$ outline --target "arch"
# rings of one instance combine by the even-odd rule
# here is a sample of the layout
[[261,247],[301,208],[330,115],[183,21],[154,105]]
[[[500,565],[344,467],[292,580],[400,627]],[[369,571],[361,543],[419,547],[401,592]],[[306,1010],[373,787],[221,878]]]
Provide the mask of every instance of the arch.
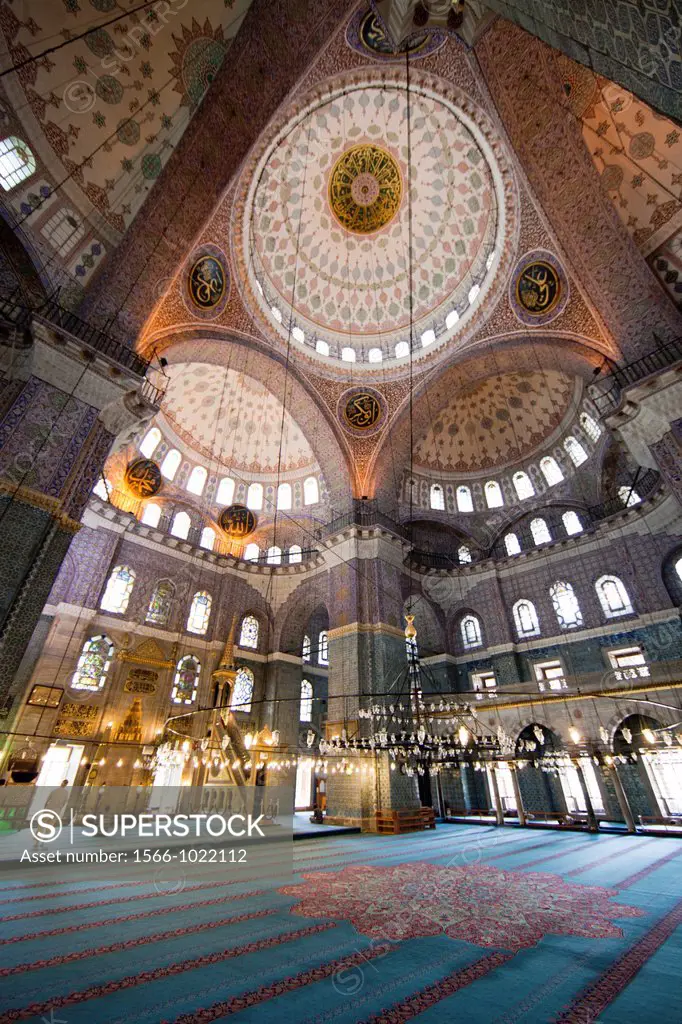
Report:
[[573,536],[583,532],[583,525],[577,513],[573,510],[568,510],[562,514],[562,521],[565,529],[568,536]]
[[238,645],[243,648],[247,648],[257,650],[259,645],[260,625],[258,618],[250,613],[243,617],[240,625],[239,640]]
[[243,713],[250,713],[252,705],[254,686],[254,674],[249,668],[242,666],[237,671],[231,696],[230,705],[231,710]]
[[227,506],[231,504],[233,500],[235,488],[235,483],[234,479],[228,476],[221,479],[217,490],[215,502],[219,505],[223,505]]
[[543,475],[548,486],[553,486],[563,481],[564,478],[563,473],[555,459],[551,456],[545,456],[540,461],[540,468]]
[[531,479],[525,471],[517,471],[513,476],[513,483],[519,500],[523,500],[535,496],[535,491]]
[[430,505],[431,509],[439,511],[445,511],[445,497],[443,488],[441,484],[435,483],[430,486]]
[[512,612],[517,633],[519,637],[524,638],[540,635],[540,626],[534,603],[527,599],[520,599],[513,606]]
[[161,518],[162,510],[160,506],[154,502],[150,502],[145,505],[141,521],[144,524],[154,528],[158,526]]
[[503,507],[504,501],[501,489],[499,483],[494,480],[490,480],[485,483],[484,492],[487,506],[492,509],[493,508]]
[[272,565],[280,565],[282,561],[282,551],[280,547],[276,545],[272,545],[267,551],[267,564]]
[[191,519],[189,515],[186,511],[182,510],[174,516],[171,527],[170,532],[172,536],[185,540],[188,538],[191,525]]
[[613,751],[619,755],[626,755],[656,745],[651,740],[651,734],[655,735],[657,731],[662,729],[662,722],[648,715],[632,714],[625,717],[616,728],[613,737]]
[[127,609],[136,576],[135,572],[127,566],[116,566],[110,576],[100,602],[100,609],[116,614],[123,614]]
[[607,618],[614,618],[633,613],[633,607],[627,591],[621,579],[614,575],[603,575],[595,582],[595,587],[603,612]]
[[517,737],[515,745],[515,757],[527,759],[529,754],[533,757],[539,757],[546,753],[551,752],[557,753],[563,750],[564,746],[560,736],[543,723],[531,722],[522,728]]
[[511,532],[504,535],[504,542],[507,555],[512,556],[521,553],[521,548],[517,533]]
[[461,545],[458,549],[458,559],[460,564],[470,564],[472,561],[472,554],[470,548],[466,545]]
[[464,650],[472,650],[483,646],[483,638],[481,622],[478,616],[470,612],[467,612],[459,618],[459,633]]
[[261,510],[263,506],[263,486],[258,482],[253,482],[248,487],[246,504],[248,509],[255,511]]
[[152,459],[155,452],[162,438],[161,430],[157,427],[152,427],[145,435],[139,446],[140,453],[146,458]]
[[294,544],[289,547],[288,552],[288,558],[289,564],[294,564],[301,563],[302,559],[302,550],[300,545]]
[[72,689],[98,692],[104,687],[114,653],[114,646],[112,641],[107,635],[101,634],[92,637],[85,641],[70,685]]
[[311,640],[310,635],[304,634],[302,643],[301,648],[301,652],[302,662],[307,663],[311,662]]
[[567,436],[564,441],[564,448],[576,468],[588,459],[588,455],[584,448],[576,438],[572,436]]
[[598,441],[602,433],[602,427],[592,416],[585,412],[581,412],[579,419],[579,422],[587,437],[594,443]]
[[545,519],[541,517],[535,517],[530,523],[530,529],[533,540],[536,545],[551,543],[552,537]]
[[319,487],[317,478],[314,475],[305,479],[304,484],[304,504],[307,505],[317,504],[319,501]]
[[327,630],[321,630],[318,636],[318,664],[325,666],[329,664],[328,632]]
[[250,542],[244,549],[243,558],[248,561],[257,561],[260,556],[260,549],[258,544],[254,542]]
[[583,616],[572,585],[565,581],[556,581],[550,589],[550,595],[559,626],[563,629],[579,628],[583,626]]
[[410,347],[408,341],[401,341],[396,344],[395,349],[395,358],[403,358],[410,355]]
[[23,140],[16,136],[11,135],[0,140],[0,184],[4,191],[10,191],[33,175],[36,169],[36,163],[34,155],[31,149]]
[[215,530],[210,526],[205,526],[202,530],[200,538],[200,547],[210,551],[214,549],[216,538]]
[[177,664],[173,687],[171,693],[171,699],[173,703],[178,704],[191,705],[196,699],[200,674],[200,663],[194,655],[185,655]]
[[176,449],[170,449],[166,454],[161,464],[160,470],[163,476],[171,483],[174,479],[182,460],[181,453]]
[[169,621],[171,613],[173,600],[175,595],[175,586],[170,579],[163,579],[158,581],[151,595],[146,615],[145,621],[153,623],[157,625],[167,625]]
[[474,508],[472,498],[471,491],[469,487],[465,485],[461,485],[457,487],[456,495],[457,507],[459,511],[464,513],[473,512]]
[[192,470],[187,481],[186,486],[187,491],[198,496],[202,495],[205,487],[208,474],[206,469],[202,466],[195,466]]
[[621,485],[618,489],[618,496],[625,507],[631,507],[640,503],[641,502],[641,498],[637,491],[630,485]]
[[309,680],[303,679],[301,683],[299,720],[301,722],[308,723],[312,721],[313,703],[313,686]]
[[210,617],[212,600],[210,594],[206,591],[201,591],[194,594],[191,604],[186,627],[188,631],[200,635],[204,635],[207,630]]
[[292,507],[292,491],[291,484],[285,482],[279,485],[277,491],[277,510],[290,510]]

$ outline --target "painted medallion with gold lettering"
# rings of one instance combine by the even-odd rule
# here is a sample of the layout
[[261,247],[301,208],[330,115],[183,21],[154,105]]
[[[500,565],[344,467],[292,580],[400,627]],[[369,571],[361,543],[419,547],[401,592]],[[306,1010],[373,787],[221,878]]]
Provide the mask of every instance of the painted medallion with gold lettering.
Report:
[[224,509],[220,515],[219,522],[222,529],[229,538],[239,540],[245,538],[254,532],[257,526],[257,518],[254,513],[245,506],[238,504],[234,504]]
[[510,298],[517,317],[526,324],[540,326],[552,320],[562,312],[568,298],[568,286],[559,262],[552,254],[544,250],[538,250],[532,253],[527,253],[519,262],[512,277],[512,286],[510,290]]
[[402,180],[399,165],[390,153],[372,144],[364,143],[352,147],[340,155],[333,168],[329,180],[329,204],[338,222],[350,232],[364,234],[375,232],[390,222],[399,210],[402,197]]
[[218,305],[224,294],[226,286],[226,278],[222,264],[214,255],[206,253],[199,257],[192,266],[189,277],[189,290],[192,300],[196,306],[203,310],[208,310]]
[[384,416],[384,403],[381,395],[373,389],[364,388],[345,392],[339,399],[339,414],[344,424],[351,432],[364,435],[375,431],[382,425]]
[[149,498],[159,493],[162,485],[162,477],[158,464],[151,459],[138,459],[128,465],[125,475],[125,483],[129,491],[138,498]]

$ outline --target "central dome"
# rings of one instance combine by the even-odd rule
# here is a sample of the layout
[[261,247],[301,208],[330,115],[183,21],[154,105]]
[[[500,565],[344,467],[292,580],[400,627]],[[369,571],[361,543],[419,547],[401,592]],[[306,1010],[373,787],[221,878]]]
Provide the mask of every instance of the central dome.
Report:
[[[240,253],[253,298],[273,331],[300,344],[319,358],[374,363],[405,358],[409,353],[411,312],[413,320],[412,349],[438,348],[459,333],[486,294],[504,235],[505,203],[503,180],[491,145],[469,102],[467,110],[425,82],[411,83],[409,94],[401,77],[373,79],[348,81],[319,95],[287,118],[256,154],[237,235],[241,235]],[[412,286],[410,290],[410,234],[412,254]]]

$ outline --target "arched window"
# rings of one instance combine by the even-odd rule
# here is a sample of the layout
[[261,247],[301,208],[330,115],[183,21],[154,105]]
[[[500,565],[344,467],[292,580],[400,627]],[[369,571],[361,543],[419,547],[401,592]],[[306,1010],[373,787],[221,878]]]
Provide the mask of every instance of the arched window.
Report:
[[312,685],[309,681],[304,679],[301,684],[300,705],[300,713],[299,717],[301,722],[312,722],[313,698],[313,689]]
[[263,486],[259,483],[253,483],[249,485],[247,496],[246,506],[251,510],[257,511],[262,509],[263,501]]
[[539,635],[540,631],[539,622],[534,604],[530,601],[525,599],[521,599],[515,603],[512,610],[515,626],[519,637],[527,637]]
[[462,485],[457,488],[456,497],[458,510],[463,513],[468,512],[473,512],[473,503],[470,488],[466,486]]
[[202,635],[206,633],[210,615],[212,600],[210,595],[204,591],[196,593],[193,597],[187,622],[187,630],[198,635]]
[[258,544],[252,542],[247,545],[244,551],[243,556],[245,560],[250,561],[257,561],[260,556],[260,550]]
[[37,168],[35,158],[31,150],[25,142],[16,136],[10,136],[0,140],[0,183],[5,191],[9,191],[21,182],[32,176]]
[[318,646],[318,663],[321,665],[328,665],[329,661],[328,652],[328,635],[327,631],[322,631],[319,633]]
[[61,208],[47,220],[40,230],[41,235],[51,244],[62,257],[66,256],[76,245],[85,233],[85,226],[71,208]]
[[461,637],[464,648],[468,650],[482,646],[482,634],[480,620],[475,616],[470,614],[463,617],[460,624]]
[[504,503],[501,489],[499,485],[496,481],[488,481],[485,485],[484,491],[485,493],[486,502],[489,508],[493,508],[502,507]]
[[186,485],[186,490],[189,492],[199,496],[203,493],[207,477],[207,470],[201,466],[195,466],[191,472]]
[[343,347],[341,351],[341,358],[343,361],[354,362],[356,361],[356,353],[354,349],[350,347]]
[[239,640],[239,646],[243,648],[257,649],[259,640],[259,621],[254,615],[246,615],[243,619],[241,624]]
[[173,481],[181,462],[181,453],[176,449],[170,449],[164,458],[160,468],[163,476],[170,481]]
[[598,422],[588,414],[584,412],[579,416],[579,421],[581,426],[591,441],[596,442],[601,435],[602,429]]
[[114,653],[114,646],[110,638],[105,635],[96,635],[87,640],[84,644],[71,683],[71,687],[76,690],[100,691],[105,684],[107,675]]
[[681,583],[682,583],[682,556],[675,561],[674,566],[675,571]]
[[520,553],[521,549],[517,535],[514,533],[509,533],[504,536],[504,541],[507,555],[512,556]]
[[441,485],[436,483],[431,485],[430,492],[430,508],[436,510],[445,510],[445,500],[443,488]]
[[471,551],[469,547],[465,545],[461,545],[458,550],[458,560],[460,564],[468,564],[472,562],[472,556]]
[[311,640],[309,635],[304,635],[302,643],[302,661],[305,663],[309,663],[311,660]]
[[409,343],[405,341],[401,341],[396,344],[395,349],[395,358],[401,358],[405,357],[409,355],[410,351]]
[[119,566],[113,569],[100,603],[100,609],[114,613],[122,613],[126,611],[135,580],[135,572],[126,566]]
[[329,344],[325,341],[319,338],[316,343],[316,351],[324,356],[328,356],[330,351]]
[[550,456],[545,456],[540,462],[540,468],[548,485],[552,486],[559,483],[564,479],[563,474],[558,464],[554,458]]
[[618,495],[623,504],[627,507],[631,507],[641,502],[641,498],[637,492],[630,485],[625,485],[618,488]]
[[560,628],[566,629],[579,627],[583,625],[583,617],[573,587],[568,582],[558,581],[550,588],[550,595]]
[[171,696],[172,703],[190,705],[196,700],[200,671],[200,663],[194,656],[188,655],[178,661]]
[[371,348],[368,353],[368,361],[371,363],[377,363],[382,362],[383,354],[381,348]]
[[91,492],[104,501],[109,501],[111,490],[111,482],[100,476],[96,484]]
[[298,545],[293,545],[289,547],[288,555],[288,559],[290,564],[294,564],[302,562],[302,548]]
[[151,596],[146,616],[146,621],[159,625],[166,625],[170,617],[175,590],[174,584],[169,579],[163,579],[157,583]]
[[145,505],[141,521],[144,524],[154,528],[158,526],[161,516],[161,507],[153,502]]
[[189,514],[184,511],[180,511],[175,516],[172,523],[170,532],[172,536],[182,539],[187,539],[191,525],[191,520]]
[[579,517],[575,511],[569,510],[562,515],[562,521],[568,535],[572,536],[583,532],[583,527]]
[[205,549],[211,551],[213,550],[216,538],[215,531],[209,526],[205,526],[202,530],[200,541],[200,546]]
[[535,493],[533,485],[527,473],[523,471],[519,471],[514,474],[513,479],[514,486],[519,500],[523,500],[530,497],[534,496]]
[[251,670],[245,667],[241,667],[236,673],[234,685],[230,703],[231,710],[246,713],[250,712],[252,703],[254,686],[254,676]]
[[311,476],[304,481],[304,505],[311,505],[319,502],[319,489],[317,477]]
[[574,436],[569,436],[564,441],[564,448],[568,454],[571,460],[576,467],[581,465],[588,457],[587,453],[578,440]]
[[597,580],[595,586],[600,603],[605,615],[611,618],[633,613],[632,604],[626,589],[620,578],[612,575],[604,575]]
[[161,431],[156,427],[152,427],[145,436],[139,447],[140,453],[146,458],[151,459],[161,440]]
[[278,546],[274,545],[267,549],[267,564],[272,565],[280,565],[282,560],[282,551]]
[[216,504],[221,505],[230,505],[233,500],[235,488],[235,480],[229,477],[226,477],[221,479],[216,496]]
[[546,521],[543,518],[539,517],[532,520],[530,524],[530,528],[531,534],[536,545],[539,545],[551,542],[552,538]]
[[281,510],[288,510],[292,508],[292,489],[290,483],[283,483],[278,486],[277,495],[277,508]]

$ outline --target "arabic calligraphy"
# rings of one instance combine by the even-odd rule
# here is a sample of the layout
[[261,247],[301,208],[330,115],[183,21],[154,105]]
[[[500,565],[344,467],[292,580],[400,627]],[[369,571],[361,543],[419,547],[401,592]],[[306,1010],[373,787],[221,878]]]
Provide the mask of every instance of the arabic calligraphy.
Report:
[[162,484],[162,477],[159,467],[154,461],[147,459],[138,459],[127,467],[125,475],[125,482],[131,493],[140,498],[148,498],[154,496],[160,491]]
[[257,519],[254,513],[243,505],[235,504],[224,509],[221,514],[219,520],[220,525],[225,534],[232,539],[240,539],[245,538],[255,531],[257,524]]
[[345,151],[338,159],[331,173],[329,181],[329,204],[339,223],[350,232],[368,234],[385,226],[397,214],[402,198],[402,181],[398,164],[388,152],[372,144],[359,144]]
[[366,430],[376,425],[381,418],[382,412],[379,400],[369,392],[358,392],[347,400],[344,411],[344,415],[347,422],[351,427],[357,430]]
[[196,306],[203,310],[211,309],[219,303],[225,293],[226,283],[226,276],[222,265],[216,257],[205,253],[193,265],[189,274],[189,293]]
[[517,299],[520,305],[527,313],[537,316],[543,316],[552,310],[559,301],[561,290],[560,280],[556,269],[548,263],[543,261],[534,261],[522,269],[517,281]]
[[412,38],[406,43],[402,43],[397,51],[387,36],[374,11],[370,11],[363,19],[360,29],[360,38],[364,46],[373,53],[383,56],[390,56],[395,57],[399,53],[404,53],[408,50],[412,55],[424,48],[429,41],[428,35],[424,34]]

